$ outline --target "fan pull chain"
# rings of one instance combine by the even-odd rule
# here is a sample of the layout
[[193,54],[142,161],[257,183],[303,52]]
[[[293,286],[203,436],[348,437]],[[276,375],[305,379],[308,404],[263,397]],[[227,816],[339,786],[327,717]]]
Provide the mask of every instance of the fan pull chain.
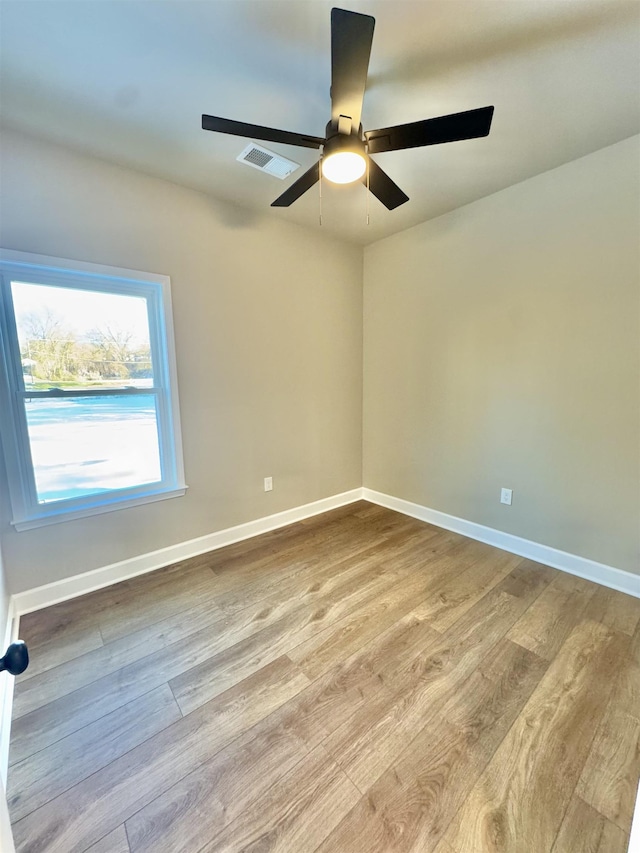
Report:
[[321,153],[318,165],[319,171],[319,225],[322,226],[322,166],[322,162],[323,154]]

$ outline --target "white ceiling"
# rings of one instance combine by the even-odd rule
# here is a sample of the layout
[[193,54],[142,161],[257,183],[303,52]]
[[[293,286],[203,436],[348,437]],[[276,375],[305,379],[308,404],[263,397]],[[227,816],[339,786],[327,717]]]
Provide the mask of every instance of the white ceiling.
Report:
[[[248,140],[200,130],[202,112],[322,137],[330,113],[330,3],[323,0],[64,0],[1,0],[1,109],[4,124],[197,189],[237,205],[239,218],[275,217],[318,228],[318,189],[311,189],[289,209],[270,209],[269,204],[318,157],[314,150],[262,143],[303,166],[285,182],[235,162]],[[364,245],[640,132],[640,3],[609,0],[377,0],[344,2],[345,8],[374,15],[376,24],[363,117],[365,130],[495,104],[495,114],[489,138],[377,155],[377,161],[411,198],[407,204],[390,213],[371,196],[369,226],[366,222],[367,193],[362,184],[338,187],[323,182],[323,230]]]

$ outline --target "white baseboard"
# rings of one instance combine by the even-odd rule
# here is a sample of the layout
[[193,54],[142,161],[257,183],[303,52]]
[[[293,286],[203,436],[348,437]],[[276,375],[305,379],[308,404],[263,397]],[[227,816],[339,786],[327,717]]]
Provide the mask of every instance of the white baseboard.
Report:
[[343,493],[142,555],[16,594],[12,598],[14,628],[19,616],[96,590],[127,579],[261,534],[362,499],[533,560],[636,597],[640,597],[640,576],[544,545],[367,488],[359,488]]
[[171,546],[16,594],[12,598],[13,612],[18,616],[56,604],[154,570],[291,524],[304,519],[362,499],[362,488],[352,490],[252,521]]
[[435,510],[398,498],[363,487],[362,496],[365,500],[485,543],[515,554],[583,578],[624,593],[640,598],[640,575],[635,574],[544,545]]

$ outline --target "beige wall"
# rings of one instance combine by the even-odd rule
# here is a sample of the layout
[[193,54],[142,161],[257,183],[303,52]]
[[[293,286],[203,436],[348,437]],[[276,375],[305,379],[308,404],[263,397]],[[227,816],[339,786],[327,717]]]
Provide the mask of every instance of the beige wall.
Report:
[[[368,247],[365,251],[364,330],[364,485],[373,489],[629,571],[638,572],[640,500],[639,246],[640,138],[636,137],[568,164]],[[512,507],[498,503],[502,486],[514,489]]]
[[[638,250],[638,138],[610,147],[365,249],[364,485],[374,489],[621,568],[638,572],[639,458],[640,451]],[[171,275],[188,493],[186,497],[16,534],[10,524],[5,480],[0,461],[0,529],[10,590],[14,593],[362,485],[362,251],[310,231],[221,205],[200,193],[9,132],[2,144],[2,245],[9,248],[157,272]],[[513,507],[498,504],[500,486],[514,488]],[[274,492],[262,492],[262,477],[274,476]]]
[[[8,248],[171,275],[186,475],[189,490],[185,497],[18,533],[9,524],[6,494],[0,531],[11,592],[23,590],[361,486],[362,312],[362,251],[316,232],[281,223],[268,210],[262,218],[225,206],[200,193],[9,132],[2,141],[1,245]],[[274,491],[264,494],[263,477],[274,477]]]

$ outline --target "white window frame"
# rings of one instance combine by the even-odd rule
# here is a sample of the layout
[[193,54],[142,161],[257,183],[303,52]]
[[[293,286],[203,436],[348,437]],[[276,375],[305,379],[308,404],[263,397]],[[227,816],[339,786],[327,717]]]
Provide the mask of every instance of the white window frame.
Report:
[[[18,531],[185,495],[184,474],[172,315],[170,280],[168,276],[8,250],[0,248],[0,427],[6,465],[13,516],[12,523]],[[156,395],[161,473],[160,482],[43,503],[38,503],[24,404],[24,396],[33,396],[25,388],[10,285],[12,280],[28,283],[43,284],[143,297],[147,300],[154,381],[153,387],[143,391]],[[84,393],[89,396],[105,396],[96,390]],[[68,396],[83,396],[71,391]]]

